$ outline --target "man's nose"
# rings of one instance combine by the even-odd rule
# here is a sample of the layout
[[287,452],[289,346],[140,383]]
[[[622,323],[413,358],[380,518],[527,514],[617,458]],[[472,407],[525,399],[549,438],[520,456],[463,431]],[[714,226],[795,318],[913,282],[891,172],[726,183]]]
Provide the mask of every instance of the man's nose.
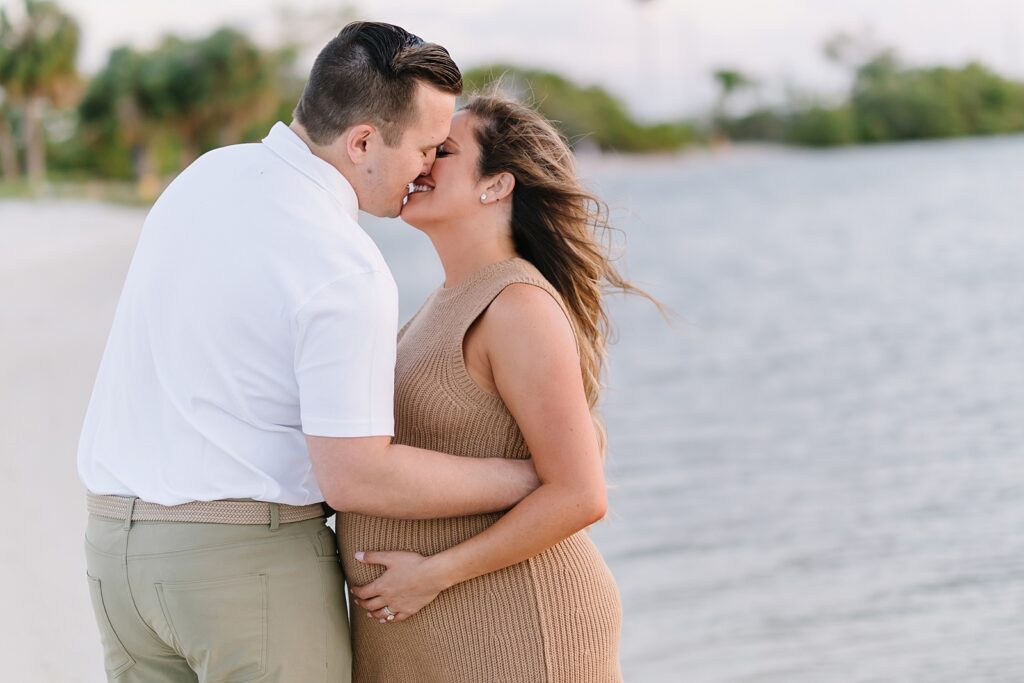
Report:
[[436,151],[432,149],[427,155],[424,160],[424,165],[421,171],[420,175],[423,176],[429,175],[432,169],[433,164],[436,158]]

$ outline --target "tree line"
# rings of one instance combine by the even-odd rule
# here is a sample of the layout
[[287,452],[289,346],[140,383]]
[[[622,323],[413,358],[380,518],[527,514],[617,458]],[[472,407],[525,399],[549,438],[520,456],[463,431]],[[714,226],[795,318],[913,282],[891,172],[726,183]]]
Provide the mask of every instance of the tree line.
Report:
[[[825,42],[823,51],[826,58],[848,72],[851,85],[846,93],[836,101],[812,95],[793,94],[783,106],[757,108],[742,116],[728,117],[720,108],[715,119],[715,128],[730,139],[769,141],[817,147],[1015,133],[1024,132],[1024,83],[1007,78],[976,62],[957,67],[907,65],[894,49],[876,44],[869,34],[838,33]],[[715,72],[722,91],[721,103],[737,91],[756,86],[757,80],[733,69]]]
[[[116,48],[98,73],[88,77],[78,71],[76,60],[81,34],[77,21],[52,0],[25,0],[17,18],[0,9],[0,171],[4,180],[37,183],[49,176],[70,179],[104,178],[136,181],[143,197],[155,196],[163,182],[205,151],[223,145],[260,139],[277,119],[288,122],[305,80],[296,67],[297,44],[265,49],[238,30],[224,27],[195,40],[169,36],[150,49]],[[850,73],[851,89],[838,101],[794,94],[783,106],[758,107],[742,115],[730,115],[730,102],[742,91],[756,89],[758,80],[736,69],[720,68],[710,74],[720,86],[720,96],[707,118],[644,124],[632,118],[623,102],[599,86],[582,86],[552,72],[499,65],[469,69],[464,73],[468,92],[500,82],[501,88],[531,103],[552,120],[575,146],[622,152],[662,152],[721,139],[762,140],[812,146],[823,146],[1024,131],[1024,83],[1008,79],[977,63],[956,67],[916,67],[905,65],[893,50],[876,46],[862,36],[839,34],[825,43],[825,56]]]
[[120,47],[111,52],[104,67],[88,79],[77,70],[76,59],[81,32],[75,19],[50,0],[24,0],[24,8],[16,20],[0,9],[0,165],[4,180],[39,182],[49,173],[64,178],[100,178],[135,180],[158,191],[161,178],[174,174],[203,152],[218,146],[259,139],[277,119],[287,120],[304,84],[294,68],[297,47],[262,48],[236,29],[222,28],[196,40],[169,36],[149,50]]

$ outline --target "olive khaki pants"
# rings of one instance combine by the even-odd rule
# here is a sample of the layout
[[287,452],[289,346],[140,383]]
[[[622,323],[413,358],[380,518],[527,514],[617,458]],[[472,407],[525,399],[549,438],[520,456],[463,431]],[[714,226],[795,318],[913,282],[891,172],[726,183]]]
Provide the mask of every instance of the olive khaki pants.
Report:
[[123,683],[238,683],[244,681],[304,683],[349,683],[351,675],[351,652],[344,586],[334,533],[321,518],[277,526],[125,521],[90,514],[85,541],[89,588],[101,637],[108,680]]

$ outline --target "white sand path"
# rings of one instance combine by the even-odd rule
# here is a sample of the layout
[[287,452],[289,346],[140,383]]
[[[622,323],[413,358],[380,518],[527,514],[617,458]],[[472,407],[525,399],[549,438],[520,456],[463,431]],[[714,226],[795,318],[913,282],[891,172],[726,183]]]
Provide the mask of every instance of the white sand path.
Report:
[[0,611],[0,658],[4,663],[3,680],[20,683],[98,683],[104,680],[99,639],[89,603],[82,546],[86,518],[83,488],[77,478],[75,456],[82,419],[127,267],[146,211],[88,202],[0,201],[0,366],[0,478],[7,491],[0,572],[3,605]]

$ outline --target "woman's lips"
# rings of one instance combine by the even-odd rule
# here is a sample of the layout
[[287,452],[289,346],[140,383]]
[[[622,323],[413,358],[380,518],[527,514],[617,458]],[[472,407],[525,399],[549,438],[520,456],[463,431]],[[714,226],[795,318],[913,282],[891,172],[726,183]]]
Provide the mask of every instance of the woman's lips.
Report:
[[409,183],[407,189],[407,194],[403,197],[402,205],[405,206],[413,195],[432,191],[434,189],[432,185],[421,183]]
[[434,189],[432,185],[421,183],[409,183],[407,189],[407,193],[403,200],[403,206],[409,201],[410,197],[416,194],[432,191]]

